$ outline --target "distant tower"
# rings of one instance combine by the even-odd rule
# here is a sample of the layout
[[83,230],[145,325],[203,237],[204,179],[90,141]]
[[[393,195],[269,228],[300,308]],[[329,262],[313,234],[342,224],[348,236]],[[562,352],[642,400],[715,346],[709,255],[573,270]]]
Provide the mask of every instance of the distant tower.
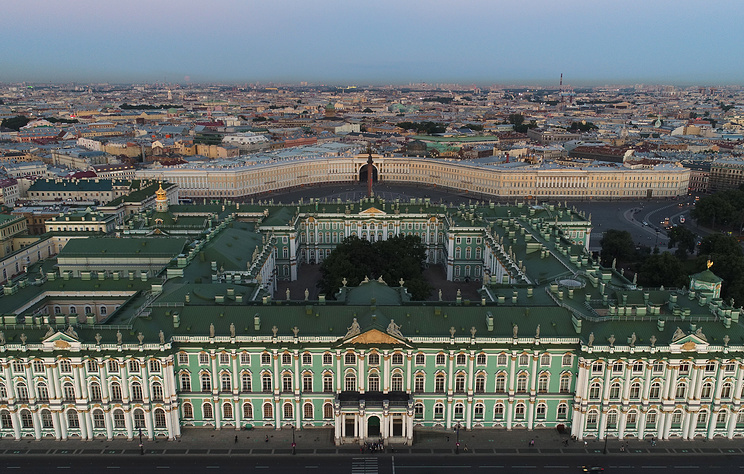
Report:
[[156,192],[156,212],[160,212],[164,213],[168,211],[168,200],[166,195],[166,191],[162,187],[162,183],[161,181],[159,188]]
[[167,98],[168,101],[172,101],[172,92],[169,88]]

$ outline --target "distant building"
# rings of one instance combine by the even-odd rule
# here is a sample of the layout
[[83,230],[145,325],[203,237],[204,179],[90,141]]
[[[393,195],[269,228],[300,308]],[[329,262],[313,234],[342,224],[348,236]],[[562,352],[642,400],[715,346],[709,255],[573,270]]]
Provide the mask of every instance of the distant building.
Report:
[[737,188],[744,183],[744,160],[730,158],[732,159],[722,159],[711,162],[708,186],[709,191],[713,193],[724,190]]

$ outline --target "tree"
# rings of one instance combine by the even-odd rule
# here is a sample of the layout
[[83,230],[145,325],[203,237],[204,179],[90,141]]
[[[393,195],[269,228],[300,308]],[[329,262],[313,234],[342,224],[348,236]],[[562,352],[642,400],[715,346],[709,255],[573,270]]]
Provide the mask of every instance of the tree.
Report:
[[24,126],[28,124],[32,120],[29,118],[21,115],[10,118],[7,118],[2,120],[1,126],[17,131]]
[[517,113],[513,113],[509,115],[509,123],[510,123],[516,126],[522,125],[524,121],[524,116],[521,114]]
[[707,236],[701,242],[697,264],[699,268],[704,269],[708,260],[712,261],[714,265],[711,269],[716,275],[723,279],[722,296],[726,299],[733,297],[736,301],[744,302],[744,252],[736,238],[731,235],[718,233]]
[[643,286],[653,287],[668,286],[682,287],[686,282],[686,276],[680,262],[675,256],[668,252],[649,256],[641,265],[638,274],[638,283]]
[[667,233],[669,238],[668,249],[677,246],[677,250],[675,254],[679,259],[684,260],[687,258],[688,253],[690,254],[694,253],[696,242],[696,236],[693,232],[686,228],[681,226],[673,226]]
[[609,266],[614,259],[626,262],[633,258],[635,251],[635,245],[631,235],[628,231],[624,231],[613,229],[609,229],[604,233],[600,243],[602,249],[601,252],[602,265]]
[[325,259],[320,267],[321,279],[317,285],[330,299],[342,286],[342,280],[346,278],[348,286],[358,286],[367,277],[375,279],[381,277],[392,286],[402,278],[405,282],[405,286],[415,300],[425,300],[433,289],[423,277],[422,271],[426,256],[426,249],[418,236],[397,236],[384,240],[380,240],[373,243],[355,236],[348,237],[334,249],[330,256]]

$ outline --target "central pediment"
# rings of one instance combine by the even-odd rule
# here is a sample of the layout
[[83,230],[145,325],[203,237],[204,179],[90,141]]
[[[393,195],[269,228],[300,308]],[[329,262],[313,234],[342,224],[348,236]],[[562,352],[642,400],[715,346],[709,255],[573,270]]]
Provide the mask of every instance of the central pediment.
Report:
[[358,213],[361,215],[387,215],[387,213],[379,209],[374,207],[370,207],[370,208],[364,210]]
[[403,341],[377,329],[370,329],[349,339],[344,343],[349,344],[381,345],[396,345],[405,344]]

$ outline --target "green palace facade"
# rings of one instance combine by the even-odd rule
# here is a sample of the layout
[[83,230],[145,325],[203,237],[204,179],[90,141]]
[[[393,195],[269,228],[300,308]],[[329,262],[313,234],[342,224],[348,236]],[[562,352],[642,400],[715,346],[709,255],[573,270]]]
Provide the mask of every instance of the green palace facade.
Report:
[[[692,276],[684,289],[639,288],[613,268],[600,267],[587,253],[591,219],[563,206],[517,202],[508,205],[485,203],[449,207],[419,200],[404,203],[367,199],[356,202],[305,202],[283,205],[267,202],[169,206],[159,191],[156,208],[130,215],[113,236],[64,235],[65,246],[55,255],[29,265],[26,272],[5,283],[0,305],[0,437],[10,439],[101,439],[145,437],[177,439],[183,427],[223,430],[333,427],[337,444],[376,441],[410,444],[418,428],[502,430],[564,429],[579,438],[730,438],[743,436],[744,337],[739,308],[720,299],[721,283],[713,266]],[[478,285],[478,299],[434,291],[430,301],[413,301],[404,281],[386,282],[374,275],[358,284],[344,283],[335,295],[292,294],[279,286],[303,277],[303,266],[322,261],[342,238],[353,235],[372,240],[416,233],[427,246],[427,264],[440,265],[447,280]]]

